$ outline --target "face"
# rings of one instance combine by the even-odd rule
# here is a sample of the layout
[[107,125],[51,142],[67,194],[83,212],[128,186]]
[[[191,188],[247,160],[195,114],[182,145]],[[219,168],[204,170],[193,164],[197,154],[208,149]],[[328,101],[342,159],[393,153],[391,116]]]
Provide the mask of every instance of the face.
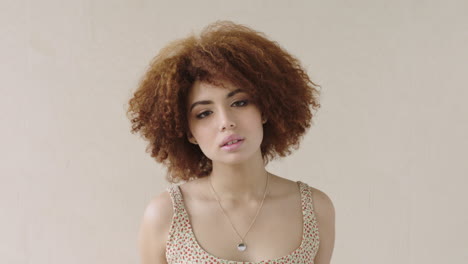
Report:
[[247,93],[227,82],[223,82],[223,86],[196,81],[190,91],[187,104],[189,129],[188,138],[191,143],[198,144],[204,154],[214,162],[218,162],[230,164],[240,163],[249,159],[256,155],[261,155],[260,146],[263,139],[263,132],[262,115]]

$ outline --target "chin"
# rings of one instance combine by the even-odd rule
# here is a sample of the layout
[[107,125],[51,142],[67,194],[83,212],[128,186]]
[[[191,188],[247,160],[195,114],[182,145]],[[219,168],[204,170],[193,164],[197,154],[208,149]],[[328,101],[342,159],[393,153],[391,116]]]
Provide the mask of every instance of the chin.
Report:
[[211,160],[216,163],[221,163],[227,165],[237,165],[251,161],[255,159],[255,155],[258,153],[255,151],[251,153],[247,153],[244,151],[238,151],[240,152],[226,153],[222,153],[220,154],[215,158]]

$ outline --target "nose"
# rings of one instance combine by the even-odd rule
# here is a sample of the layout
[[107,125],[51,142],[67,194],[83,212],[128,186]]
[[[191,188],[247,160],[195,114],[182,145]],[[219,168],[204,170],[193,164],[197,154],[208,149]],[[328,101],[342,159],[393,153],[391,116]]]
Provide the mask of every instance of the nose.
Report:
[[220,111],[219,119],[220,117],[219,130],[222,131],[223,131],[227,129],[232,129],[236,127],[236,123],[229,111]]

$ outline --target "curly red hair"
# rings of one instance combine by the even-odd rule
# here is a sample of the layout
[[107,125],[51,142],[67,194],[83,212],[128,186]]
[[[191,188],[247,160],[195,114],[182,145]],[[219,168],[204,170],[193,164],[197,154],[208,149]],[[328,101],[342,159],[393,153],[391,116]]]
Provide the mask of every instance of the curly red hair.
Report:
[[132,133],[138,132],[149,142],[147,150],[156,161],[167,166],[168,172],[166,179],[170,182],[184,181],[209,175],[212,169],[211,160],[206,157],[198,146],[190,143],[187,138],[188,126],[186,103],[189,91],[196,80],[214,83],[221,80],[228,81],[247,92],[268,120],[264,127],[264,135],[261,147],[262,155],[266,163],[274,158],[286,156],[299,146],[300,140],[311,124],[313,115],[312,110],[317,110],[320,106],[318,99],[318,85],[312,82],[298,60],[273,41],[269,40],[263,33],[255,31],[245,26],[226,21],[219,21],[207,26],[199,36],[192,35],[186,38],[175,41],[164,47],[153,60],[130,101],[127,113],[132,123]]

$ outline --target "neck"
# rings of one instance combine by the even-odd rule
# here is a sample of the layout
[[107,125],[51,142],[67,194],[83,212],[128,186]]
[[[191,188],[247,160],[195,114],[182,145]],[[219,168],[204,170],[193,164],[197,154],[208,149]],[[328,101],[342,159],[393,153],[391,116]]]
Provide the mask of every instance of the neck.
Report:
[[211,174],[207,180],[211,182],[212,186],[221,201],[229,200],[235,202],[245,202],[254,200],[257,201],[263,199],[268,176],[270,177],[268,185],[271,186],[271,178],[265,168],[265,166],[261,155],[256,155],[255,157],[243,163],[232,165],[234,164],[227,164],[213,163],[213,169]]

